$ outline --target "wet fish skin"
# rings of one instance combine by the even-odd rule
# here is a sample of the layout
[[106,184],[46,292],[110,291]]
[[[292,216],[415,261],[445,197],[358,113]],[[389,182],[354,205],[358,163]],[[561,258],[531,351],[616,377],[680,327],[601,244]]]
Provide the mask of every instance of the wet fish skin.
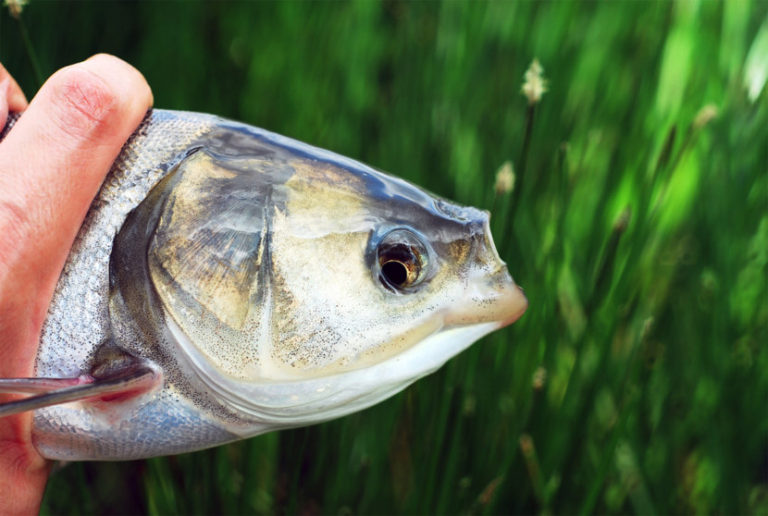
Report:
[[[42,333],[36,373],[39,377],[72,378],[93,370],[95,357],[110,345],[157,371],[158,383],[150,392],[123,400],[86,400],[36,410],[33,441],[44,457],[68,460],[107,460],[130,459],[196,450],[267,431],[326,420],[363,408],[389,396],[436,368],[481,336],[516,319],[527,305],[492,246],[485,212],[454,205],[346,158],[252,127],[203,114],[153,110],[125,146],[86,217],[57,286]],[[423,240],[430,259],[424,279],[410,291],[397,292],[377,281],[376,244],[404,230]]]

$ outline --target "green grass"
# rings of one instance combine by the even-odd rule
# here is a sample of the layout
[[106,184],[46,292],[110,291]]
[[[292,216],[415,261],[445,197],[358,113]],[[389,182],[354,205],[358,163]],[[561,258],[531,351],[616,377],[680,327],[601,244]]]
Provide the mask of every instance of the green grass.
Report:
[[[475,345],[436,374],[375,408],[324,425],[267,435],[207,452],[129,463],[69,465],[51,477],[42,513],[657,513],[768,513],[768,94],[762,86],[768,66],[768,3],[758,0],[655,2],[453,2],[348,2],[106,3],[33,1],[22,14],[44,75],[98,51],[113,52],[140,67],[153,87],[158,107],[212,112],[258,125],[360,159],[466,204],[494,209],[493,228],[499,250],[530,299],[530,308],[521,322]],[[37,85],[17,24],[4,11],[0,18],[0,58],[31,96]],[[542,63],[550,88],[535,109],[528,153],[523,157],[528,105],[520,91],[523,73],[535,56]],[[508,159],[518,170],[518,193],[494,196],[495,171]],[[719,114],[703,127],[694,127],[698,112],[711,103]]]

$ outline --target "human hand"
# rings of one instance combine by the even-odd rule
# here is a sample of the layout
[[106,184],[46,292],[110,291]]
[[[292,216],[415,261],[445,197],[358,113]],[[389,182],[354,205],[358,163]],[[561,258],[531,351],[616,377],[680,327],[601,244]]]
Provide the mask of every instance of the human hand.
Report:
[[[8,110],[25,112],[0,145],[0,378],[29,377],[34,375],[34,364],[41,330],[53,292],[71,246],[88,208],[113,161],[152,103],[152,94],[143,76],[127,63],[109,55],[97,55],[86,61],[61,69],[48,79],[28,106],[22,91],[0,64],[0,128],[5,126]],[[48,474],[48,464],[37,452],[31,442],[32,414],[26,413],[0,419],[0,514],[37,513]]]

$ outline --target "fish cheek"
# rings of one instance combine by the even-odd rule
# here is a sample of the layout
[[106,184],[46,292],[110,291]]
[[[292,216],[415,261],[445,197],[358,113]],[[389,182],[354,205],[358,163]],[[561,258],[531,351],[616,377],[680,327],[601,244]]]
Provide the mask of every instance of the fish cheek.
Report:
[[272,272],[271,289],[273,298],[272,331],[273,336],[270,357],[275,365],[293,373],[311,376],[329,366],[343,367],[364,345],[363,330],[370,316],[370,303],[366,300],[372,290],[371,281],[363,257],[366,239],[365,233],[330,233],[311,238],[305,235],[295,236],[290,229],[290,223],[284,219],[275,223],[272,244]]
[[316,377],[361,368],[381,362],[416,344],[428,335],[440,329],[442,320],[429,290],[405,295],[394,294],[378,281],[364,257],[369,236],[368,232],[327,234],[317,238],[295,237],[287,230],[275,232],[273,243],[273,261],[272,290],[274,298],[273,327],[274,343],[270,358],[278,367],[303,377]]

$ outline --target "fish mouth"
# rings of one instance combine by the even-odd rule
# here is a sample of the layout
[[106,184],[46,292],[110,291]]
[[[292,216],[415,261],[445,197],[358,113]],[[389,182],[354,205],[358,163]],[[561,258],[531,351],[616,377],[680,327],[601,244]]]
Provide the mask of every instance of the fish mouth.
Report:
[[525,312],[528,306],[528,301],[521,287],[516,287],[518,291],[515,295],[515,299],[512,302],[514,311],[511,311],[509,317],[501,321],[499,328],[502,328],[512,324],[518,320]]
[[528,301],[521,288],[517,286],[506,272],[501,279],[493,279],[475,285],[466,293],[465,300],[447,313],[444,320],[447,326],[468,325],[482,323],[495,323],[499,329],[515,322],[523,315],[528,306]]

